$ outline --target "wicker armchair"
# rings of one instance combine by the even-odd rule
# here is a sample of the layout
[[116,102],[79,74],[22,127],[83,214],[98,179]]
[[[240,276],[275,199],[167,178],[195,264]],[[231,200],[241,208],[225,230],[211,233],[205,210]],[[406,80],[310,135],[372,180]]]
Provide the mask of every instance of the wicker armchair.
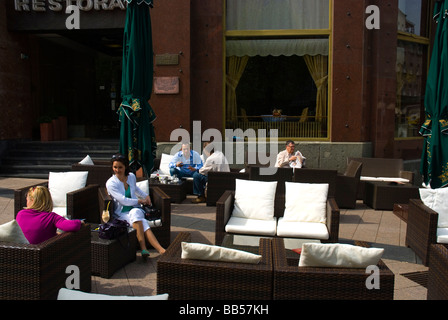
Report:
[[60,288],[66,287],[66,281],[70,274],[66,272],[66,268],[71,265],[79,268],[80,284],[80,290],[87,292],[91,292],[91,262],[90,239],[90,226],[86,225],[76,232],[64,233],[56,236],[44,242],[37,245],[0,242],[0,258],[2,262],[0,265],[0,300],[40,300],[56,299]]
[[109,178],[113,175],[112,166],[110,161],[105,161],[93,160],[94,165],[87,165],[76,163],[71,166],[72,171],[88,171],[87,181],[86,185],[95,184],[102,186],[106,183]]
[[179,300],[272,300],[272,284],[273,276],[271,243],[270,239],[261,239],[259,250],[262,260],[257,264],[253,264],[207,261],[181,259],[181,243],[190,241],[190,233],[181,232],[157,262],[157,293],[169,293],[169,299]]
[[409,247],[422,259],[422,263],[426,266],[428,266],[430,259],[430,246],[437,243],[437,235],[438,213],[428,207],[419,199],[411,199],[409,203],[409,208],[407,221],[406,244]]
[[[86,187],[67,193],[67,218],[72,219],[86,219],[86,221],[93,223],[99,223],[98,206],[98,185],[87,185]],[[48,182],[45,182],[29,186],[22,188],[14,190],[14,217],[16,217],[19,211],[23,209],[26,205],[26,196],[30,188],[36,186],[43,186],[48,187]]]
[[[380,271],[380,289],[367,289],[366,285],[366,281],[369,276],[365,269],[310,267],[298,267],[298,256],[296,253],[297,259],[287,259],[287,254],[284,245],[283,239],[275,237],[272,241],[273,252],[274,274],[273,296],[274,300],[292,300],[309,299],[316,300],[320,299],[327,300],[393,300],[394,290],[394,273],[380,260],[378,264]],[[366,243],[357,241],[355,245],[363,246],[367,247]]]
[[432,244],[430,250],[430,257],[428,274],[427,293],[427,300],[448,300],[448,250],[447,246],[440,244]]
[[364,199],[365,188],[365,184],[369,179],[369,177],[379,177],[400,178],[409,180],[410,185],[414,183],[414,173],[410,171],[404,171],[403,159],[376,158],[369,158],[365,157],[359,158],[353,158],[349,157],[347,160],[347,164],[353,161],[361,162],[363,165],[361,172],[361,176],[365,177],[365,179],[361,180],[358,185],[357,199]]
[[362,168],[362,163],[357,161],[351,160],[347,166],[346,171],[342,174],[338,174],[336,178],[336,202],[340,208],[355,208],[356,206],[358,185],[359,185],[361,172]]

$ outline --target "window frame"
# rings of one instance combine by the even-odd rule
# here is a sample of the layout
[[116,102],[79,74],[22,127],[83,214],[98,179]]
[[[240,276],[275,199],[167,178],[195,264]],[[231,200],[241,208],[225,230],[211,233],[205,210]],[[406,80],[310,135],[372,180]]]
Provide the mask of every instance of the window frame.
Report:
[[[328,56],[328,79],[332,79],[332,63],[331,63],[333,55],[332,31],[333,21],[333,4],[334,0],[329,0],[329,12],[328,29],[281,29],[259,30],[227,30],[226,24],[227,18],[227,12],[226,8],[227,4],[227,0],[223,0],[223,5],[223,89],[223,106],[222,110],[223,122],[223,128],[228,129],[226,126],[227,121],[226,116],[227,101],[226,96],[226,57],[227,50],[226,41],[229,40],[259,39],[281,39],[290,38],[294,39],[313,38],[323,38],[328,39],[328,45],[329,49]],[[331,141],[331,124],[332,102],[331,96],[333,83],[332,81],[328,81],[327,96],[327,132],[326,137],[319,138],[295,137],[278,137],[278,141],[284,141],[292,139],[299,141]]]

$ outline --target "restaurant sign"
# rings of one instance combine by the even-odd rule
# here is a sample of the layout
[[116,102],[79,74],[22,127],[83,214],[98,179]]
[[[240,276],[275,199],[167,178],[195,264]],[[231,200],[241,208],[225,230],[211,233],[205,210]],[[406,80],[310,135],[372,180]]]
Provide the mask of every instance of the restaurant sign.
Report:
[[66,23],[69,13],[74,12],[67,9],[75,7],[80,11],[80,29],[101,29],[124,28],[126,5],[126,0],[6,0],[7,6],[8,29],[15,31],[59,31],[66,30]]

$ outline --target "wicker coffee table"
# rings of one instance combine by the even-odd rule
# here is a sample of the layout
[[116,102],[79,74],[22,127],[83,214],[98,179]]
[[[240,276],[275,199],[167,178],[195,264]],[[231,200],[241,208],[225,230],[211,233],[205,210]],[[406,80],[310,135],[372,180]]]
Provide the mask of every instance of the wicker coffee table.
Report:
[[166,183],[162,183],[156,179],[150,179],[150,182],[149,182],[151,186],[156,186],[158,187],[171,198],[171,201],[177,203],[181,203],[186,197],[186,182],[183,180],[179,180],[178,182],[168,181]]
[[365,186],[365,190],[364,203],[370,207],[376,210],[393,210],[394,204],[397,203],[408,203],[410,199],[419,199],[419,188],[409,183],[401,184],[382,181],[366,181]]
[[109,278],[118,270],[129,263],[136,260],[137,241],[136,232],[133,228],[128,228],[128,234],[123,235],[117,239],[113,240],[107,240],[99,238],[97,229],[98,225],[92,224],[91,235],[91,256],[92,274],[97,275],[103,278]]

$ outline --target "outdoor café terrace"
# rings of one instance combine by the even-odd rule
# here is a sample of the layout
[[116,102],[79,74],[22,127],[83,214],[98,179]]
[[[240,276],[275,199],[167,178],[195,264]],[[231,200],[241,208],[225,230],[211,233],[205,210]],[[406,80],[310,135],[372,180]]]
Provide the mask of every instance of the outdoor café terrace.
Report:
[[[386,248],[382,259],[395,276],[394,293],[394,300],[426,300],[427,296],[426,282],[427,268],[410,248],[405,247],[406,223],[389,210],[373,210],[358,200],[357,204],[355,209],[341,209],[339,236],[340,241],[349,240],[367,241],[372,247]],[[110,295],[144,296],[157,295],[157,262],[160,256],[155,250],[151,250],[151,256],[144,262],[138,253],[137,259],[117,271],[109,278],[104,278],[97,276],[92,276],[92,281],[91,292]],[[172,203],[171,210],[171,237],[172,241],[180,232],[190,232],[192,242],[214,244],[216,207],[204,204],[191,204],[192,196],[188,196],[182,203]],[[0,178],[0,225],[12,220],[14,207],[14,190],[44,180],[19,178]]]

